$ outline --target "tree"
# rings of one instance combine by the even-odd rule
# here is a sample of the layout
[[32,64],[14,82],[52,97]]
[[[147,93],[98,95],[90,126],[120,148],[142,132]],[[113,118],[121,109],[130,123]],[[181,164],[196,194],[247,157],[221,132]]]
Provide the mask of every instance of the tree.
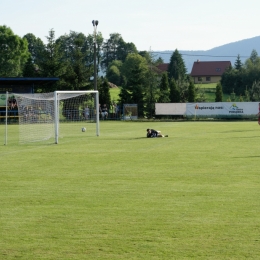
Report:
[[[88,53],[88,54],[86,57],[86,63],[89,68],[89,70],[91,70],[93,71],[92,75],[94,72],[94,43],[95,41],[94,36],[89,34],[87,37],[86,44],[86,46],[85,47]],[[104,39],[102,35],[99,31],[96,35],[96,49],[97,67],[97,73],[100,71],[102,59],[102,48]]]
[[236,70],[231,67],[225,71],[222,75],[220,83],[221,83],[223,90],[223,92],[227,94],[231,93],[232,90],[233,92],[234,85],[236,78],[237,72],[236,74]]
[[120,86],[122,85],[122,77],[121,73],[122,63],[123,65],[122,61],[116,60],[111,62],[108,68],[106,76],[109,81],[114,84]]
[[31,57],[30,55],[27,61],[24,66],[23,71],[23,77],[35,77],[37,74],[35,66]]
[[235,102],[236,98],[236,93],[234,92],[234,88],[233,91],[230,95],[230,98],[231,102]]
[[260,101],[260,81],[255,81],[252,86],[249,93],[250,93],[250,99],[253,101]]
[[27,60],[29,56],[28,45],[27,41],[14,34],[12,30],[4,25],[5,26],[0,26],[0,76],[3,77],[15,77],[20,76],[22,75],[23,67]]
[[122,85],[120,84],[121,80],[121,75],[120,71],[118,67],[114,65],[113,65],[111,66],[110,66],[107,72],[106,78],[110,81],[108,82],[110,82],[116,85]]
[[186,77],[187,70],[185,66],[185,64],[180,53],[179,53],[177,49],[173,52],[173,53],[170,59],[170,62],[168,68],[168,73],[169,79],[170,79],[174,78],[176,82],[178,81],[182,82],[185,81]]
[[[74,31],[70,31],[69,35],[64,35],[58,38],[56,42],[60,45],[60,49],[62,53],[62,58],[67,64],[69,68],[67,68],[66,72],[65,81],[70,85],[67,87],[74,89],[89,89],[94,87],[90,83],[90,79],[94,74],[94,36],[90,34],[86,37],[83,33],[79,33]],[[96,41],[97,49],[96,47],[97,69],[97,73],[99,72],[101,55],[101,46],[103,42],[103,38],[101,33],[96,33]]]
[[131,95],[131,100],[133,104],[137,104],[138,106],[138,116],[143,117],[144,115],[144,102],[145,104],[144,95],[145,87],[144,82],[144,78],[142,72],[138,66],[136,64],[132,71],[131,70],[133,77],[127,80],[127,87],[130,91]]
[[141,56],[138,54],[128,54],[128,55],[122,67],[122,72],[125,82],[124,84],[126,89],[129,94],[129,98],[128,99],[131,103],[139,105],[138,106],[138,115],[142,117],[143,115],[144,117],[144,107],[145,101],[144,99],[148,84],[148,66],[146,59]]
[[245,101],[248,102],[250,101],[250,94],[247,88],[247,87],[246,85],[245,96]]
[[67,89],[78,90],[85,90],[89,88],[90,82],[90,77],[92,76],[93,70],[89,70],[86,64],[86,56],[89,55],[89,51],[86,47],[86,42],[87,38],[84,34],[71,31],[69,35],[61,36],[56,43],[60,45],[60,49],[64,51],[63,54],[63,60],[67,62],[66,72],[63,78],[66,81]]
[[140,51],[137,53],[146,59],[148,64],[152,64],[153,62],[153,58],[154,58],[152,54],[150,53],[152,52],[144,51]]
[[196,100],[194,101],[199,102],[205,102],[206,100],[205,92],[204,88],[202,88],[198,87],[199,88],[196,88],[197,95],[196,96]]
[[46,37],[48,41],[47,45],[45,47],[43,56],[43,60],[40,65],[42,75],[46,77],[58,77],[64,74],[64,67],[62,63],[63,59],[63,55],[61,51],[60,45],[55,39],[55,32],[52,28],[49,32],[49,36]]
[[194,84],[192,80],[189,81],[188,94],[188,102],[195,102],[195,88]]
[[156,66],[157,65],[164,63],[164,59],[163,61],[162,57],[161,57],[157,58],[157,60],[155,62]]
[[260,58],[255,50],[254,49],[251,53],[250,58],[245,61],[245,68],[250,75],[247,76],[250,77],[252,81],[250,85],[256,80],[258,80],[260,68]]
[[43,57],[42,57],[45,47],[44,43],[43,42],[40,38],[36,38],[32,33],[28,33],[22,38],[25,39],[26,39],[28,43],[28,50],[30,54],[31,58],[36,70],[38,70],[38,66]]
[[114,34],[110,34],[110,38],[102,45],[102,50],[103,54],[102,57],[101,66],[103,70],[107,71],[108,68],[110,63],[115,60],[120,60],[124,62],[128,54],[133,53],[137,53],[137,49],[133,43],[127,43],[123,40],[122,36],[118,33],[112,33]]
[[168,76],[166,72],[162,74],[161,83],[160,81],[159,90],[159,95],[158,102],[161,103],[166,103],[170,101],[169,93],[169,89]]
[[155,56],[152,52],[142,51],[138,53],[147,60],[147,65],[148,70],[147,77],[147,81],[145,89],[144,97],[145,103],[145,114],[148,118],[152,118],[155,114],[155,104],[157,101],[160,95],[159,91],[158,86],[160,82],[160,74],[158,74],[157,64],[157,60],[155,60]]
[[122,69],[122,74],[126,81],[127,82],[128,80],[133,78],[133,69],[136,68],[134,69],[138,68],[142,77],[142,78],[145,82],[145,77],[147,76],[148,70],[148,64],[145,58],[144,58],[138,54],[129,54],[123,64]]
[[131,101],[130,102],[131,97],[130,93],[127,91],[127,87],[124,83],[123,85],[120,89],[119,98],[119,102],[121,105],[130,103]]
[[235,69],[240,70],[242,69],[242,64],[239,53],[238,55],[234,65],[235,67]]
[[216,87],[216,93],[215,102],[222,102],[223,95],[222,92],[222,87],[220,82],[219,82]]
[[257,51],[254,49],[253,49],[250,56],[250,59],[253,64],[254,64],[255,66],[258,61],[259,60]]
[[124,62],[128,54],[132,53],[136,53],[138,52],[136,47],[133,42],[127,43],[122,39],[119,43],[119,45],[117,49],[117,59],[122,61],[123,62]]
[[183,102],[184,103],[188,101],[189,89],[189,80],[188,82],[186,81],[177,81],[177,86],[179,90],[180,96],[180,102]]
[[102,105],[106,104],[106,105],[108,109],[111,103],[110,89],[107,79],[103,79],[103,81],[99,85],[98,89],[99,93],[99,103]]
[[175,103],[179,103],[180,101],[180,93],[178,87],[177,89],[177,85],[174,79],[171,79],[170,82],[169,86],[170,88],[170,102]]
[[51,29],[49,33],[49,36],[46,37],[48,41],[48,42],[45,46],[45,48],[43,54],[42,59],[39,65],[40,67],[41,76],[48,77],[59,77],[60,79],[61,80],[50,88],[46,89],[46,88],[41,90],[44,91],[53,91],[60,88],[64,88],[64,80],[63,78],[67,70],[68,63],[63,59],[63,53],[61,52],[61,48],[59,43],[55,41],[55,33],[53,29]]

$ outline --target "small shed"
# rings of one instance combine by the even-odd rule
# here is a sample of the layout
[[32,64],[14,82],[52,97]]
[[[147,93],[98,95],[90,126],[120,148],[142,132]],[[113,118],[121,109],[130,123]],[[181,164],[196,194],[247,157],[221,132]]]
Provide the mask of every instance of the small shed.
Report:
[[27,77],[2,77],[1,79],[0,77],[0,112],[2,111],[1,110],[5,110],[6,102],[6,92],[13,93],[34,93],[35,86],[36,87],[43,86],[46,88],[47,86],[51,86],[56,82],[60,79],[59,78],[53,77],[52,78],[48,77],[33,77],[35,78]]

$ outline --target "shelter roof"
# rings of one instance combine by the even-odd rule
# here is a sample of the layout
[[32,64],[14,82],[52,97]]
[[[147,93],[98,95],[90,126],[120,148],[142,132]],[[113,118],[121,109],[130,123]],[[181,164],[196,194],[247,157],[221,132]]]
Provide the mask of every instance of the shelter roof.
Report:
[[55,77],[52,78],[48,77],[49,78],[43,77],[38,77],[34,78],[28,77],[3,77],[1,78],[0,79],[0,85],[10,86],[13,85],[35,85],[33,84],[41,85],[50,83],[54,83],[60,79]]

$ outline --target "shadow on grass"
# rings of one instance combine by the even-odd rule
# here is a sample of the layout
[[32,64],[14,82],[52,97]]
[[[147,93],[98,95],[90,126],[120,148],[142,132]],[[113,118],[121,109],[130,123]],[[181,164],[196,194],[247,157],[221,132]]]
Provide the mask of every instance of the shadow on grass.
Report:
[[259,136],[255,136],[241,137],[229,137],[223,138],[225,137],[222,138],[218,138],[221,139],[236,139],[240,138],[238,139],[252,138],[259,138],[260,136],[259,134]]
[[221,133],[229,133],[242,132],[246,132],[259,131],[257,130],[230,130],[232,131],[228,131],[220,132]]
[[141,139],[149,139],[147,140],[152,139],[165,139],[160,137],[154,138],[141,137],[137,137],[135,138],[130,138],[130,140]]

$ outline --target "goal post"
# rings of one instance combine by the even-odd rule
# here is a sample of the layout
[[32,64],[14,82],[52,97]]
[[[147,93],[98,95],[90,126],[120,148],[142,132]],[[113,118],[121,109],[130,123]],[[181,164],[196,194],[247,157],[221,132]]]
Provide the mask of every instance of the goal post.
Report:
[[[19,123],[19,143],[26,143],[53,140],[57,145],[60,137],[69,138],[73,138],[81,135],[81,129],[87,126],[87,130],[84,136],[93,136],[95,132],[97,137],[99,134],[99,95],[98,91],[92,90],[86,91],[57,91],[49,93],[22,94],[12,93],[17,103],[17,109],[16,119]],[[7,144],[7,131],[5,144]]]
[[[94,94],[95,98],[94,99],[94,109],[93,114],[96,125],[96,136],[99,136],[100,131],[99,124],[99,95],[98,91],[90,90],[92,91],[55,91],[54,94],[54,107],[55,127],[55,143],[58,144],[60,125],[60,102],[63,100],[67,100],[70,98],[74,98],[78,96],[79,95],[90,94]],[[63,108],[63,114],[71,120],[75,119],[78,120],[79,115],[75,115],[75,110],[73,109],[73,105],[67,108],[69,109],[67,111]]]

